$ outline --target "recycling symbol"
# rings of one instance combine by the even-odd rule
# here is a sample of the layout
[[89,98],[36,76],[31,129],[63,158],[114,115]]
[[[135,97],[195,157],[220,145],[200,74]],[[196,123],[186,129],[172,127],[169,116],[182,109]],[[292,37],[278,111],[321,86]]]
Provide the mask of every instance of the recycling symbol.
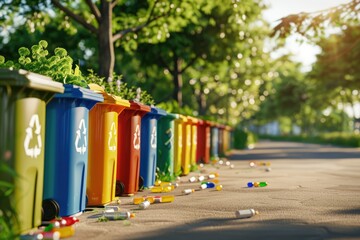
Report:
[[167,131],[166,129],[166,134],[168,135],[169,139],[164,143],[166,147],[167,146],[171,147],[171,142],[173,138],[173,133],[171,128],[170,127]]
[[150,143],[152,148],[155,149],[156,149],[157,145],[156,136],[157,136],[156,131],[156,126],[154,126],[152,130],[151,137],[151,141]]
[[115,122],[112,122],[111,127],[109,132],[108,145],[110,151],[115,151],[117,146],[117,132],[115,124]]
[[[76,132],[75,148],[77,153],[83,154],[86,152],[87,144],[86,133],[85,120],[83,119],[82,118],[79,124],[78,130]],[[83,140],[82,146],[81,144],[79,147],[79,143],[82,138]]]
[[140,127],[138,123],[136,126],[136,129],[135,130],[133,143],[134,149],[135,149],[139,150],[140,148]]
[[[34,114],[31,118],[29,124],[29,125],[26,129],[26,136],[24,141],[24,145],[25,153],[28,156],[32,158],[36,158],[40,155],[42,146],[41,133],[41,127],[38,114]],[[37,143],[34,147],[30,148],[30,142],[33,137],[35,137],[37,141]],[[33,136],[33,131],[35,134],[35,136]]]

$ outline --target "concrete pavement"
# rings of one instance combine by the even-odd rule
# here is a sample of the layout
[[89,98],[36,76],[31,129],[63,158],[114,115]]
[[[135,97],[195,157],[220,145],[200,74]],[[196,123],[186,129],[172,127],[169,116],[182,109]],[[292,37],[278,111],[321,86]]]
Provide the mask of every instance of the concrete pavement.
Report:
[[[154,204],[144,210],[138,210],[130,197],[122,197],[120,207],[135,212],[136,217],[128,221],[120,221],[98,222],[97,218],[101,215],[101,208],[83,213],[75,227],[76,231],[72,239],[204,239],[208,240],[215,239],[360,239],[360,149],[348,148],[340,148],[322,145],[280,142],[261,141],[251,150],[234,151],[229,160],[235,166],[232,170],[229,166],[219,165],[206,165],[200,174],[205,175],[211,172],[218,172],[220,182],[223,186],[223,191],[209,190],[197,191],[189,195],[182,195],[181,190],[188,188],[198,188],[199,183],[189,183],[188,179],[192,176],[199,176],[199,172],[181,178],[182,184],[170,194],[175,195],[175,201],[171,203]],[[260,214],[248,219],[235,219],[235,210],[251,208],[257,210]],[[269,186],[261,188],[249,188],[245,185],[250,181],[267,181]],[[249,161],[271,162],[271,171],[266,171],[266,166],[250,167]],[[148,190],[136,194],[136,196],[151,194]]]

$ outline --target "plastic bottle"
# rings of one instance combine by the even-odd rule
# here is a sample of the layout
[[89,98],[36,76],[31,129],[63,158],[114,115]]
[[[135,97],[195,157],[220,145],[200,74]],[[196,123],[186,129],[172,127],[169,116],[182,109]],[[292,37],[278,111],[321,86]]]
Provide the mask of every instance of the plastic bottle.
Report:
[[247,185],[249,188],[254,187],[265,187],[269,184],[266,182],[248,182]]
[[185,189],[181,192],[187,195],[191,193],[195,192],[195,189]]
[[105,210],[103,211],[109,212],[113,212],[121,210],[119,209],[121,208],[117,206],[113,206],[109,205],[111,206],[107,205],[109,206],[105,206]]
[[145,209],[150,206],[150,201],[146,200],[144,201],[143,202],[139,204],[139,209]]
[[167,195],[165,196],[157,196],[153,197],[154,199],[154,203],[164,203],[173,202],[175,197],[172,195]]
[[199,176],[198,179],[199,182],[203,181],[205,178],[204,176]]
[[104,212],[103,216],[110,220],[123,220],[128,219],[132,217],[134,217],[134,215],[127,211],[119,211],[115,212]]
[[219,174],[217,173],[211,173],[208,175],[208,179],[213,179],[219,176]]
[[241,219],[244,218],[249,218],[255,215],[259,214],[258,211],[253,210],[255,209],[247,209],[245,210],[241,210],[235,211],[235,215],[236,217]]
[[55,232],[40,232],[42,233],[37,232],[37,233],[21,235],[20,238],[20,240],[40,240],[38,239],[45,240],[59,240],[60,238],[60,233],[57,231],[53,231]]
[[221,185],[216,185],[216,189],[217,191],[221,191],[223,188],[223,186]]
[[175,186],[171,185],[172,186],[163,186],[165,187],[160,186],[156,186],[152,187],[150,191],[154,193],[169,192],[175,189]]
[[194,177],[189,178],[189,182],[195,182],[196,181],[196,177],[192,176]]
[[202,182],[201,185],[206,185],[206,188],[215,188],[215,183],[209,181],[207,182]]

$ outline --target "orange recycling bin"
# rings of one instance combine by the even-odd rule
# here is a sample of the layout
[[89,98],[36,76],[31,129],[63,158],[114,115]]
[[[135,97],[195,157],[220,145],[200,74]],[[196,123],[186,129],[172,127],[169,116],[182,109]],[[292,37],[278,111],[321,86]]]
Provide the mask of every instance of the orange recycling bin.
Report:
[[181,175],[182,171],[181,166],[182,166],[183,146],[183,136],[185,139],[183,132],[183,123],[187,121],[187,117],[184,116],[179,114],[175,114],[176,118],[174,121],[175,122],[174,131],[174,175],[177,176]]
[[197,155],[196,162],[199,163],[203,163],[208,164],[210,161],[210,141],[211,137],[210,136],[211,129],[210,127],[211,125],[209,121],[201,120],[198,121],[197,140],[197,146],[196,157]]
[[191,165],[190,161],[191,141],[191,125],[190,121],[188,117],[186,117],[183,119],[182,126],[182,156],[181,165],[182,175],[187,175],[190,173]]
[[114,200],[115,196],[116,184],[117,155],[118,149],[117,139],[118,131],[118,119],[119,115],[122,111],[130,106],[130,102],[119,97],[107,94],[102,87],[95,84],[89,84],[90,89],[98,93],[102,94],[104,98],[104,102],[98,103],[90,110],[89,121],[90,130],[89,131],[89,153],[88,160],[87,195],[87,206],[97,206],[106,204]]
[[190,149],[190,171],[193,171],[197,169],[196,159],[197,143],[197,124],[199,120],[196,118],[188,116],[188,122],[190,126],[190,138],[191,136],[190,144],[191,142]]
[[116,185],[116,195],[120,196],[124,194],[129,195],[136,193],[139,189],[140,154],[141,118],[151,110],[150,106],[145,105],[135,101],[130,101],[130,107],[123,110],[118,120],[118,146],[119,148],[117,153],[118,159],[117,172],[116,176],[117,180]]

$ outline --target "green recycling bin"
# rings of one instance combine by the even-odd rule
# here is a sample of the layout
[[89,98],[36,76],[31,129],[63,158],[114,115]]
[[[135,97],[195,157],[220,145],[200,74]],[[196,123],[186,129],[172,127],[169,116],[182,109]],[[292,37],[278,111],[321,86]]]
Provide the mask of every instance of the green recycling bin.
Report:
[[[0,181],[8,182],[15,186],[11,199],[19,220],[19,226],[15,229],[16,233],[24,233],[38,227],[41,223],[44,167],[44,159],[46,104],[53,96],[56,93],[64,93],[64,88],[62,84],[51,80],[50,78],[23,70],[18,70],[0,69],[0,110],[2,115],[0,119],[0,161],[8,166],[16,172],[15,178],[4,173],[0,173]],[[2,209],[7,206],[1,206]]]
[[157,139],[157,176],[161,181],[167,181],[171,180],[174,176],[174,138],[175,124],[174,119],[178,119],[178,115],[168,113],[166,116],[164,116],[158,120]]

